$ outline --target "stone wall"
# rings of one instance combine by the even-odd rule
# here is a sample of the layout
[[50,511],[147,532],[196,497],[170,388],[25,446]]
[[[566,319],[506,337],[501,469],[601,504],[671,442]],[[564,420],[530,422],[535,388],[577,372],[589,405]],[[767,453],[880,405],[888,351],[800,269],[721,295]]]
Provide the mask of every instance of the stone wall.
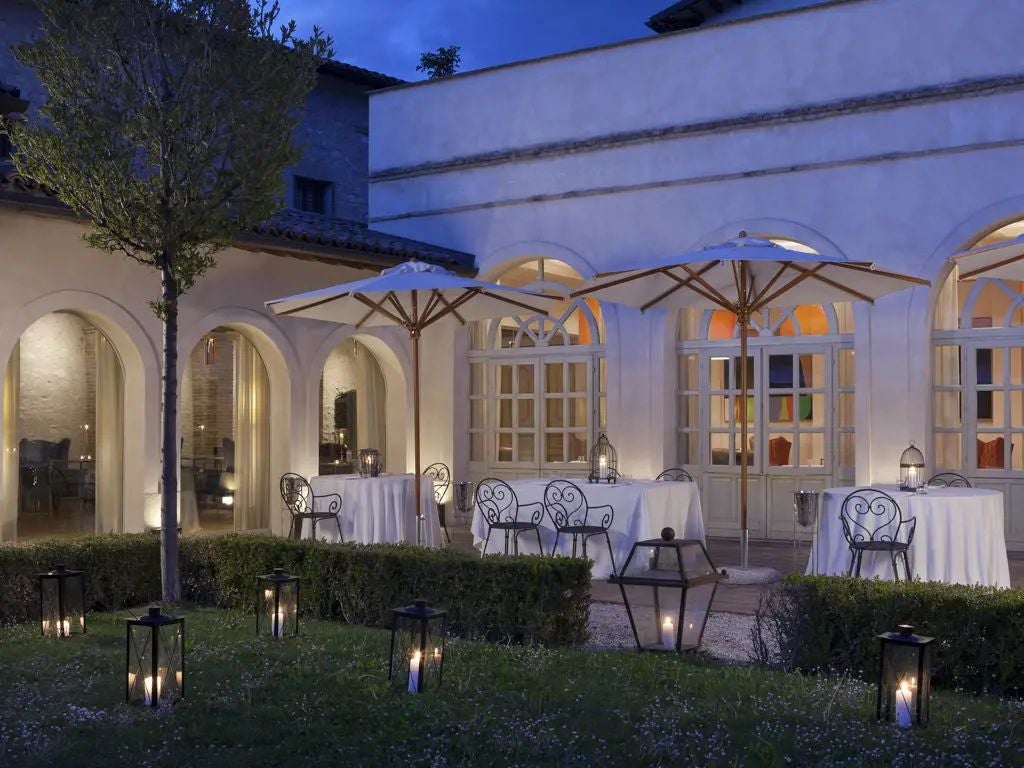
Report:
[[[66,437],[71,439],[69,458],[95,454],[95,355],[96,329],[76,315],[62,312],[46,315],[25,330],[20,341],[20,366],[18,428],[19,439],[46,440],[57,443]],[[88,431],[83,428],[87,424],[91,427]]]

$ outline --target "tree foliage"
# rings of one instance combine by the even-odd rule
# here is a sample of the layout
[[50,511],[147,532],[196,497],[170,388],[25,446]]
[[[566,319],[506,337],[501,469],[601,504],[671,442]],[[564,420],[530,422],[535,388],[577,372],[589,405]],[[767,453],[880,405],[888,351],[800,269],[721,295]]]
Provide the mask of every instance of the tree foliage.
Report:
[[330,43],[317,28],[309,39],[297,38],[294,21],[278,26],[279,6],[264,0],[146,0],[37,0],[42,16],[40,36],[16,49],[18,60],[34,70],[49,96],[31,120],[4,124],[17,149],[14,160],[21,173],[52,189],[67,205],[90,222],[88,244],[153,268],[160,274],[160,295],[151,303],[163,323],[161,526],[161,571],[164,600],[180,599],[177,538],[177,301],[214,263],[214,253],[230,244],[240,232],[269,217],[280,204],[284,169],[300,157],[292,136],[322,60],[330,54]]
[[420,63],[415,70],[426,72],[429,79],[437,79],[449,77],[455,74],[461,64],[460,46],[455,45],[447,47],[441,47],[434,51],[428,51],[421,54]]
[[292,136],[305,98],[315,83],[317,65],[329,52],[329,43],[317,29],[309,39],[298,39],[293,22],[277,27],[278,5],[264,0],[254,7],[242,0],[40,0],[43,34],[15,51],[20,61],[34,69],[49,95],[34,120],[9,125],[19,171],[54,190],[67,205],[91,222],[90,245],[170,272],[175,294],[186,292],[213,263],[212,254],[229,244],[240,231],[268,217],[280,203],[283,169],[299,157]]

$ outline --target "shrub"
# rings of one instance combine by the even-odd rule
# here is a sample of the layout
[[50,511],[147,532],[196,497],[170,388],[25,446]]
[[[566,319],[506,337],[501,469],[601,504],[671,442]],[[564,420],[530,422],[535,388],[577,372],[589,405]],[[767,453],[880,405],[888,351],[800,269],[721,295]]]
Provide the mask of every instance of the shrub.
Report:
[[895,630],[900,623],[912,624],[918,633],[936,638],[933,654],[933,683],[977,692],[1024,693],[1024,589],[998,589],[927,582],[899,583],[877,580],[792,575],[785,580],[780,593],[763,602],[758,620],[764,645],[781,649],[774,660],[783,667],[811,671],[827,670],[852,674],[867,679],[877,679],[879,656],[878,633]]
[[[390,608],[421,596],[449,609],[449,629],[458,636],[564,645],[586,641],[590,570],[585,560],[543,557],[479,557],[472,554],[399,545],[333,544],[240,534],[213,537],[182,537],[180,565],[185,598],[195,603],[252,610],[255,591],[254,577],[279,565],[301,577],[302,606],[306,615],[374,626],[388,626]],[[95,609],[112,610],[156,599],[160,596],[159,540],[150,534],[97,536],[0,547],[0,621],[24,621],[38,614],[35,575],[59,562],[88,571],[86,603]]]

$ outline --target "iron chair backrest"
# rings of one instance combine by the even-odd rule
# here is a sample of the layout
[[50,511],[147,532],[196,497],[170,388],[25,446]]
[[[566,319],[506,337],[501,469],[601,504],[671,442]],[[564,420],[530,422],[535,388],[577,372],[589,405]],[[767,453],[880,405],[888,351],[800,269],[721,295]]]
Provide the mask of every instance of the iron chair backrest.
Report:
[[845,538],[851,547],[860,544],[886,542],[910,545],[916,528],[916,518],[904,518],[902,509],[894,498],[885,492],[874,488],[863,488],[855,490],[846,496],[841,506],[840,515]]
[[681,468],[667,468],[655,478],[656,481],[687,482],[693,482],[692,476],[685,470]]
[[[581,488],[571,481],[561,479],[549,482],[544,491],[544,506],[556,529],[566,529],[588,527],[599,527],[607,529],[611,526],[614,516],[614,510],[609,506],[590,507]],[[590,519],[590,511],[605,510],[599,521]]]
[[957,473],[951,472],[943,472],[932,476],[927,482],[928,486],[972,488],[971,484],[967,478]]
[[520,512],[522,508],[512,487],[505,481],[495,478],[488,478],[483,480],[477,485],[475,502],[490,525],[506,523],[529,523],[533,525],[539,524],[543,515],[543,506],[539,504],[525,505],[535,509],[530,515],[530,520],[520,520]]
[[284,503],[292,515],[308,514],[314,511],[313,494],[309,483],[303,476],[293,473],[285,473],[280,480],[280,492]]
[[442,462],[437,462],[430,465],[423,470],[423,474],[432,477],[435,501],[439,504],[441,504],[446,494],[451,482],[451,476],[449,468]]

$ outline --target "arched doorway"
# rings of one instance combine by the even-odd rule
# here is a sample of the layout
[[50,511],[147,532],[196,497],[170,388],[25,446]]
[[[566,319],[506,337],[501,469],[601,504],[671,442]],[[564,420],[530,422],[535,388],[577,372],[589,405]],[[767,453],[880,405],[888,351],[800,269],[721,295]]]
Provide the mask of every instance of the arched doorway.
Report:
[[[1024,282],[983,278],[960,280],[955,266],[938,289],[932,331],[933,355],[932,463],[934,472],[953,471],[968,476],[972,484],[999,489],[1006,495],[1008,515],[1006,536],[1009,547],[1024,550],[1024,514],[1017,512],[1024,502],[1024,394]],[[976,246],[994,244],[1024,234],[1024,219],[1001,227],[977,241]]]
[[255,345],[243,332],[227,327],[217,327],[202,336],[188,357],[182,379],[179,402],[179,419],[181,439],[181,524],[183,529],[211,531],[268,529],[270,525],[271,450],[270,435],[270,383],[266,366]]
[[4,381],[4,421],[5,471],[4,504],[17,509],[16,537],[21,540],[47,536],[119,531],[123,529],[124,377],[123,365],[112,343],[100,329],[84,316],[68,310],[46,313],[24,330],[8,361]]
[[560,294],[568,297],[550,310],[550,316],[518,316],[474,323],[471,330],[469,407],[470,471],[473,476],[530,477],[553,473],[571,476],[586,476],[590,447],[606,425],[606,363],[602,315],[599,303],[591,299],[568,299],[569,293],[583,282],[582,276],[566,263],[554,259],[538,258],[511,266],[497,275],[498,283]]
[[[701,483],[709,532],[715,535],[737,535],[738,529],[741,418],[748,420],[749,506],[751,534],[763,538],[792,537],[792,494],[795,490],[853,483],[855,468],[855,441],[853,313],[849,302],[773,309],[752,316],[746,364],[750,391],[746,403],[741,403],[738,325],[734,314],[723,310],[687,310],[680,312],[677,348],[677,464],[687,469]],[[789,249],[817,253],[799,242],[771,238]]]
[[321,372],[319,394],[319,474],[349,474],[357,471],[356,459],[358,450],[365,448],[379,449],[383,457],[388,457],[387,402],[387,387],[383,371],[377,359],[367,346],[352,338],[348,338],[339,343],[328,356]]

